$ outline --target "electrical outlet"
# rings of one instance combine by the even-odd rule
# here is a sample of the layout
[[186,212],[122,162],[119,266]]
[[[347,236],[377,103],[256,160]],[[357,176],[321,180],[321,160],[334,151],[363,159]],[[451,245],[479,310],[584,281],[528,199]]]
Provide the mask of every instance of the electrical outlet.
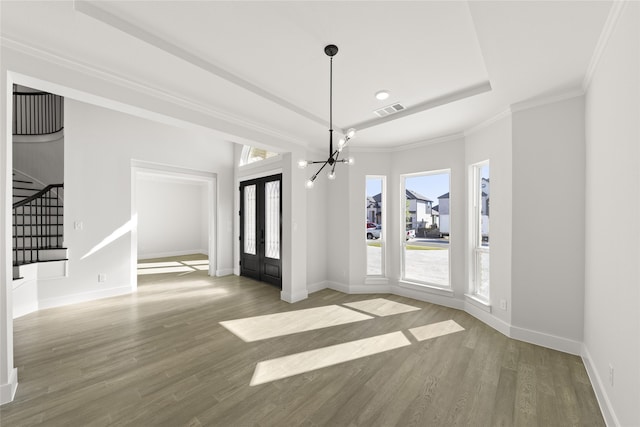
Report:
[[74,230],[82,230],[83,228],[83,222],[81,221],[74,221]]
[[507,301],[505,299],[501,299],[500,302],[500,307],[501,309],[506,311],[507,309]]
[[107,278],[105,273],[99,273],[98,276],[98,283],[102,283],[106,282]]
[[610,363],[609,365],[609,382],[612,387],[613,387],[614,383],[614,369],[612,365]]

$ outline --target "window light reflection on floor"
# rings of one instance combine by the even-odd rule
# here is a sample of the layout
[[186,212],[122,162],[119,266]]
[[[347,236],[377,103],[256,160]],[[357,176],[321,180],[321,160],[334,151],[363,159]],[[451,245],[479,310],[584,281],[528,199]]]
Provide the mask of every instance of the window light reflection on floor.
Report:
[[371,319],[374,317],[337,305],[319,307],[278,313],[220,322],[221,325],[246,342],[250,342],[328,327]]
[[199,271],[205,271],[209,270],[209,259],[203,259],[201,260],[166,261],[154,262],[138,262],[137,267],[138,270],[137,275],[163,274],[174,273],[180,273],[184,274]]
[[411,343],[401,331],[362,339],[303,352],[257,363],[250,385],[253,386],[338,364],[368,356],[411,345]]

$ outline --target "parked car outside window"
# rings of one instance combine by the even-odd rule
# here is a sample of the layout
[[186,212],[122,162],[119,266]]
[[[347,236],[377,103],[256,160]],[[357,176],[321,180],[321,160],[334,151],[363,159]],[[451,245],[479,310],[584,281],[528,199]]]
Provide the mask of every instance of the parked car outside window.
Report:
[[366,234],[366,238],[369,239],[379,239],[381,236],[381,226],[374,223],[375,227],[371,228],[370,229],[367,225]]

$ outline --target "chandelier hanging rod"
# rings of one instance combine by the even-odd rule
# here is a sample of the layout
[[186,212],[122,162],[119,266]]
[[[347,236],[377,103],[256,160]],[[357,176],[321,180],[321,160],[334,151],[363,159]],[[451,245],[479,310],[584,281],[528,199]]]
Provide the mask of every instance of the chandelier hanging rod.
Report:
[[328,174],[328,178],[331,180],[335,179],[335,166],[339,163],[344,163],[349,165],[353,165],[353,159],[340,159],[340,155],[347,142],[355,136],[355,129],[349,129],[344,137],[338,143],[338,148],[334,150],[333,145],[333,129],[332,114],[333,110],[332,106],[333,102],[333,57],[338,53],[338,46],[331,44],[324,47],[324,51],[326,55],[330,57],[330,74],[329,119],[329,158],[326,160],[315,161],[307,160],[300,160],[297,165],[302,169],[311,164],[323,164],[318,170],[306,183],[307,188],[313,188],[314,182],[318,175],[327,165],[331,166],[331,170]]

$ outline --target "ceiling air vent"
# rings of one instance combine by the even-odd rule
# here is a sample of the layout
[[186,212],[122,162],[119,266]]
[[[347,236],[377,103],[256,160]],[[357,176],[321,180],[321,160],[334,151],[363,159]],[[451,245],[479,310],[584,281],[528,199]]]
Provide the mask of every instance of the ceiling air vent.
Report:
[[375,114],[380,117],[384,117],[401,111],[405,109],[405,107],[399,103],[395,103],[395,104],[390,105],[374,111]]

